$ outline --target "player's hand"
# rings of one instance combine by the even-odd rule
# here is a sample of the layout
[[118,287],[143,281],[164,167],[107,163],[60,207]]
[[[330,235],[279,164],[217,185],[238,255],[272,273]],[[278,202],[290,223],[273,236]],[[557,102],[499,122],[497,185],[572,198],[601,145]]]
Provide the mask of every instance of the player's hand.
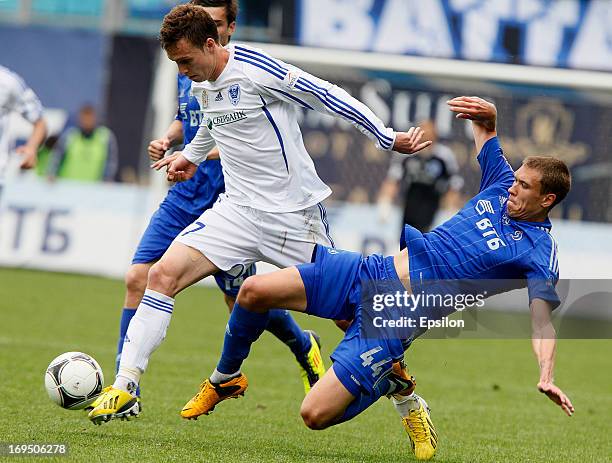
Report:
[[546,382],[540,381],[537,386],[539,391],[543,393],[548,396],[548,398],[561,407],[564,412],[571,417],[574,412],[574,408],[568,396],[558,387],[551,382]]
[[167,166],[170,164],[179,157],[182,153],[178,151],[157,161],[153,164],[150,167],[156,170],[159,171],[162,167]]
[[447,101],[450,111],[457,113],[455,118],[470,120],[481,125],[490,131],[494,131],[496,127],[496,123],[497,111],[495,105],[479,97],[474,97],[460,96]]
[[167,179],[169,181],[179,182],[188,180],[193,177],[198,167],[197,165],[190,162],[183,156],[181,152],[177,152],[172,155],[158,161],[152,165],[152,168],[159,170],[166,165]]
[[392,149],[398,153],[411,155],[428,147],[434,142],[428,141],[421,142],[424,132],[420,127],[412,127],[406,132],[400,132],[396,133],[396,138]]
[[166,152],[170,147],[171,144],[169,139],[166,137],[154,140],[149,143],[147,151],[148,151],[149,158],[153,161],[157,161],[163,158]]
[[14,150],[22,156],[22,160],[20,165],[21,169],[30,169],[35,167],[37,163],[37,150],[27,145],[22,145],[18,147]]

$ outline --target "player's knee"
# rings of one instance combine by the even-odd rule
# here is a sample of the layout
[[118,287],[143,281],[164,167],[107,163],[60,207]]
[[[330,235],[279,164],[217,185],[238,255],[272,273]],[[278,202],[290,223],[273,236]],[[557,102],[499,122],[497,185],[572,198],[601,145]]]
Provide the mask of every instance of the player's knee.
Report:
[[322,430],[330,426],[331,422],[329,415],[323,408],[313,405],[303,403],[300,412],[302,418],[304,422],[307,427],[313,430]]
[[262,281],[262,277],[255,275],[246,279],[241,286],[237,299],[237,301],[240,306],[252,311],[263,312],[269,308],[267,302],[268,296],[266,293],[265,287]]
[[159,261],[151,267],[148,273],[148,288],[168,295],[174,295],[177,290],[177,279],[176,275],[173,275],[169,268],[163,261]]
[[148,268],[144,266],[132,265],[126,273],[125,278],[125,283],[127,291],[131,293],[143,293],[146,288],[147,284]]

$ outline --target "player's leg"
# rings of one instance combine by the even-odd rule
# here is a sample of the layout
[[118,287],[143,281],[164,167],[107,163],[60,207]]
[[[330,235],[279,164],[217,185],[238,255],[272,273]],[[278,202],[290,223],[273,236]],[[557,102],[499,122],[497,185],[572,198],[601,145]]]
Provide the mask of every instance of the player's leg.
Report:
[[[321,345],[319,336],[313,330],[302,330],[287,309],[274,309],[269,311],[269,316],[266,330],[290,348],[295,358],[299,367],[305,392],[308,393],[310,389],[323,375],[325,371],[320,349]],[[256,274],[256,265],[252,264],[244,270],[243,275],[234,276],[235,272],[218,272],[215,276],[216,282],[224,293],[226,302],[233,304],[229,308],[231,312],[240,287],[245,278]]]
[[117,345],[116,364],[115,371],[118,371],[120,359],[123,348],[124,339],[131,320],[135,314],[146,288],[148,276],[148,272],[153,263],[142,263],[132,264],[126,273],[125,278],[126,293],[120,320],[120,325],[119,336]]
[[213,374],[203,384],[198,394],[186,404],[180,414],[185,418],[196,418],[202,414],[208,414],[219,401],[242,394],[247,386],[246,377],[240,371],[241,365],[249,353],[251,344],[257,340],[267,325],[270,308],[279,306],[329,319],[353,318],[352,309],[348,303],[348,295],[361,255],[317,246],[313,263],[288,268],[264,275],[256,275],[245,280],[229,320],[224,341],[221,357]]
[[92,404],[94,408],[88,415],[90,420],[97,424],[101,424],[113,418],[128,416],[136,400],[135,395],[141,376],[145,371],[150,357],[164,339],[169,325],[174,307],[174,296],[183,289],[218,270],[212,262],[197,250],[186,245],[175,241],[161,259],[150,268],[148,286],[134,316],[130,322],[125,339],[119,370],[111,389],[105,392]]
[[125,276],[125,283],[126,289],[124,305],[121,313],[119,337],[117,346],[116,371],[118,370],[125,336],[130,322],[135,314],[147,287],[148,273],[153,263],[160,259],[171,244],[175,237],[198,218],[174,206],[167,197],[152,216],[140,240],[133,257],[131,265]]
[[[320,351],[320,339],[314,331],[308,330],[302,330],[288,311],[283,309],[274,309],[269,312],[268,324],[265,329],[286,345],[287,345],[294,355],[300,369],[305,391],[307,394],[313,384],[324,374],[324,369],[319,367],[323,364]],[[225,300],[231,313],[240,287],[245,279],[256,274],[256,263],[245,267],[240,266],[227,272],[220,271],[215,274],[215,281],[224,294]]]
[[248,386],[247,377],[240,372],[241,363],[247,358],[251,346],[261,335],[265,331],[269,321],[269,312],[271,307],[283,306],[292,310],[303,311],[306,306],[306,293],[300,274],[294,266],[264,275],[257,275],[247,278],[242,285],[228,322],[221,356],[218,364],[210,378],[205,380],[198,393],[181,409],[181,417],[195,420],[200,415],[210,413],[220,401],[242,395]]
[[160,260],[150,268],[147,288],[135,316],[130,323],[124,345],[119,371],[111,390],[102,394],[94,404],[94,408],[88,416],[93,422],[101,423],[118,416],[128,405],[133,390],[146,368],[150,356],[163,340],[174,308],[174,296],[183,289],[220,269],[228,270],[239,264],[251,263],[258,257],[256,242],[252,237],[257,236],[257,229],[253,221],[238,207],[220,198],[213,207],[204,212],[201,217],[180,233]]

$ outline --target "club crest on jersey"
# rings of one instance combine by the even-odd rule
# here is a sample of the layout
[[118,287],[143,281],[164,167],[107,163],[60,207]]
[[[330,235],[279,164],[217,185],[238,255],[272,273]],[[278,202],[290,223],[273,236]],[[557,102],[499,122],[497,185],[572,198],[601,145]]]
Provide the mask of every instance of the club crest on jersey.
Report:
[[228,91],[228,95],[231,102],[235,107],[238,103],[239,103],[241,94],[240,84],[234,84],[229,87]]
[[517,230],[513,233],[508,235],[515,241],[520,241],[523,237],[523,233],[521,230]]
[[478,213],[480,215],[484,214],[485,212],[494,213],[494,210],[492,205],[490,201],[488,200],[479,200],[476,205],[475,209]]

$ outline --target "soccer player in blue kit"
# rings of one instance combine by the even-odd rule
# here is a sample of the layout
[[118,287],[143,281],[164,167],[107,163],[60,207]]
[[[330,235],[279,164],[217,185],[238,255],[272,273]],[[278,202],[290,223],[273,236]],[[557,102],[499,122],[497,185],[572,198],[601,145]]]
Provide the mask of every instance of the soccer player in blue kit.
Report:
[[[555,289],[559,274],[556,243],[550,232],[549,210],[565,198],[571,186],[569,170],[563,162],[551,157],[528,157],[515,173],[503,155],[496,132],[496,109],[494,105],[478,97],[458,97],[448,102],[451,111],[457,113],[457,118],[471,120],[482,173],[480,191],[450,220],[428,233],[422,233],[406,224],[402,240],[402,250],[394,256],[371,255],[366,257],[358,253],[317,246],[311,263],[291,267],[271,273],[247,278],[240,290],[227,327],[232,336],[226,335],[218,370],[232,377],[217,387],[203,390],[210,407],[202,412],[206,414],[220,401],[244,392],[245,387],[234,391],[233,384],[247,384],[240,368],[250,348],[266,326],[269,308],[280,306],[324,318],[353,320],[344,338],[332,355],[333,365],[308,394],[302,403],[301,414],[306,425],[313,429],[323,429],[355,417],[382,396],[390,397],[399,413],[417,459],[428,460],[435,455],[437,439],[426,402],[414,393],[414,379],[408,375],[403,362],[404,350],[424,329],[408,329],[403,340],[383,335],[375,338],[363,333],[367,319],[363,296],[364,287],[369,284],[383,286],[387,295],[397,292],[418,294],[428,281],[456,280],[467,281],[476,286],[487,283],[487,296],[511,290],[522,284],[528,288],[532,321],[532,345],[540,370],[538,389],[571,416],[574,410],[570,400],[553,382],[556,336],[550,313],[560,304]],[[417,307],[414,318],[423,313],[439,319],[450,311],[423,312]]]
[[[206,162],[201,164],[193,178],[188,181],[174,185],[151,219],[136,250],[131,266],[126,275],[126,296],[120,324],[120,332],[117,350],[117,369],[120,361],[124,340],[131,320],[144,295],[149,269],[164,253],[178,234],[199,218],[204,211],[210,208],[225,189],[223,175],[217,148],[213,148]],[[306,393],[325,371],[320,353],[316,334],[310,331],[302,331],[286,310],[274,310],[266,329],[290,347],[300,367]],[[160,160],[170,147],[189,143],[194,137],[201,123],[202,115],[197,99],[191,94],[191,81],[186,76],[178,74],[178,109],[175,121],[171,123],[163,137],[150,142],[148,152],[151,160]],[[216,23],[221,44],[227,46],[236,27],[237,0],[191,0],[193,4],[204,7]],[[213,276],[224,295],[228,308],[232,309],[240,285],[245,278],[256,273],[255,264],[225,271],[220,271]],[[139,404],[127,414],[139,414]],[[148,301],[153,307],[156,301]]]

